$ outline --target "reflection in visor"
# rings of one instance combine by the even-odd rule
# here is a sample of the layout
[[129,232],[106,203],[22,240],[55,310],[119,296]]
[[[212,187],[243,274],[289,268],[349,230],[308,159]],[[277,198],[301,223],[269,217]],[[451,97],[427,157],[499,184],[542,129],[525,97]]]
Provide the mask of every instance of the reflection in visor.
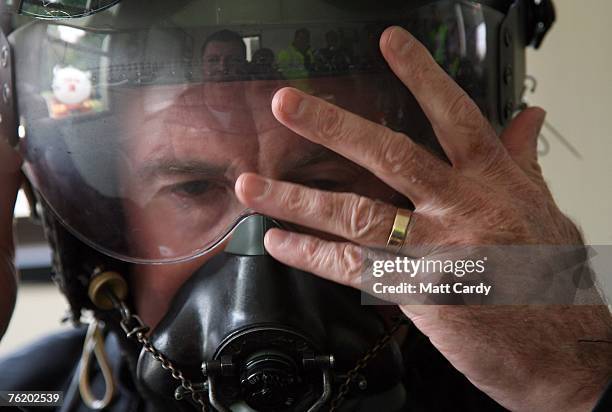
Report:
[[137,262],[174,262],[206,253],[223,239],[241,218],[249,214],[234,196],[234,183],[241,173],[252,172],[325,190],[352,192],[391,203],[395,193],[368,172],[341,157],[292,133],[274,119],[270,107],[272,96],[280,87],[293,86],[407,135],[441,155],[430,126],[416,102],[388,68],[378,49],[379,36],[388,25],[401,24],[426,44],[438,62],[471,94],[485,114],[494,114],[497,100],[489,44],[494,44],[502,14],[475,3],[443,1],[410,11],[406,6],[388,7],[382,15],[364,23],[363,12],[333,1],[308,2],[308,11],[298,21],[289,9],[251,11],[261,15],[260,23],[245,25],[237,2],[228,1],[214,16],[207,11],[216,1],[185,1],[170,14],[142,23],[142,19],[127,20],[120,5],[70,26],[44,22],[35,22],[15,32],[10,40],[28,53],[15,56],[20,70],[16,75],[20,119],[26,134],[20,145],[27,175],[63,223],[85,242],[116,258]]
[[117,4],[120,0],[15,0],[19,3],[17,11],[22,14],[45,19],[58,19],[73,18],[87,16],[105,9]]

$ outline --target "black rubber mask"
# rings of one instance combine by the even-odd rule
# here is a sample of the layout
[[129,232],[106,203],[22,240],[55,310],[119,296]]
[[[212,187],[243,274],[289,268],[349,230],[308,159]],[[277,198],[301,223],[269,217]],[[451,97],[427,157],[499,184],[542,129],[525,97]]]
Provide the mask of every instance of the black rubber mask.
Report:
[[[255,214],[240,224],[224,252],[210,260],[185,283],[175,297],[167,314],[151,335],[151,343],[185,373],[206,403],[221,411],[305,411],[328,410],[347,374],[386,332],[384,324],[374,307],[361,306],[359,292],[283,265],[267,254],[263,247],[263,234],[274,222]],[[365,367],[351,385],[340,410],[370,410],[383,407],[385,411],[400,410],[406,400],[402,383],[402,360],[397,344],[391,343],[384,347]],[[161,410],[193,410],[201,407],[194,402],[192,396],[151,354],[143,350],[138,360],[138,379],[152,402]]]

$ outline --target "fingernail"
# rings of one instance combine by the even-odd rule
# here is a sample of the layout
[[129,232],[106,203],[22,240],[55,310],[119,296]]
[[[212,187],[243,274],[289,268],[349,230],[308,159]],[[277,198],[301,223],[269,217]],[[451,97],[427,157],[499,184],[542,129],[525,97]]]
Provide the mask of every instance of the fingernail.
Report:
[[242,190],[244,194],[248,197],[252,199],[257,199],[263,197],[267,192],[269,190],[270,184],[269,180],[255,175],[249,175],[242,178]]
[[282,247],[284,243],[288,240],[291,234],[286,231],[278,229],[272,229],[267,231],[264,239],[264,244],[266,247],[277,248]]
[[408,32],[403,29],[399,27],[395,27],[392,31],[389,36],[389,45],[392,51],[398,54],[404,54],[407,50],[411,43],[411,37]]
[[293,116],[298,116],[303,109],[304,99],[298,92],[294,91],[285,91],[282,96],[278,105],[279,110],[286,114]]

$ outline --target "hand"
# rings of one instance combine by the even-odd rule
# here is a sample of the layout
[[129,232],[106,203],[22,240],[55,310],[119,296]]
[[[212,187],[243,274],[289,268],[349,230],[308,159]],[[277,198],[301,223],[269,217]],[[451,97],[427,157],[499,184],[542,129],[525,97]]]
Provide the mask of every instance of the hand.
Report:
[[[390,28],[383,33],[380,43],[382,52],[392,69],[416,98],[430,121],[451,165],[437,158],[405,136],[293,89],[283,88],[273,98],[272,109],[277,119],[287,127],[311,141],[325,146],[369,170],[388,185],[411,200],[415,207],[405,247],[429,245],[435,250],[436,245],[582,245],[582,239],[575,225],[559,211],[545,183],[537,161],[536,142],[545,114],[540,108],[528,109],[519,114],[499,138],[473,101],[435,62],[423,45],[401,28]],[[402,305],[402,310],[450,362],[479,388],[505,407],[514,410],[587,410],[593,406],[606,381],[612,373],[612,345],[580,341],[612,340],[612,323],[606,306],[559,307],[421,306]],[[266,248],[279,261],[340,283],[358,288],[367,248],[385,246],[396,213],[397,207],[352,194],[329,193],[244,173],[236,183],[236,195],[247,206],[261,213],[346,239],[346,242],[325,240],[319,237],[273,229],[265,237]]]
[[21,174],[20,170],[21,160],[14,150],[8,146],[7,142],[0,137],[0,338],[4,335],[12,314],[16,298],[17,282],[16,272],[13,264],[14,252],[12,228],[14,207],[17,193],[21,180]]

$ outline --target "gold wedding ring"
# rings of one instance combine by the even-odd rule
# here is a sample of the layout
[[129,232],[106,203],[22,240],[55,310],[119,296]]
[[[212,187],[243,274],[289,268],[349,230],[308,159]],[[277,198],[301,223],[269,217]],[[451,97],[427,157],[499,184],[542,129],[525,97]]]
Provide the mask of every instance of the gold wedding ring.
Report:
[[396,248],[398,251],[403,246],[408,233],[408,228],[411,220],[412,214],[411,210],[402,209],[398,209],[394,221],[392,229],[387,242],[387,246]]

